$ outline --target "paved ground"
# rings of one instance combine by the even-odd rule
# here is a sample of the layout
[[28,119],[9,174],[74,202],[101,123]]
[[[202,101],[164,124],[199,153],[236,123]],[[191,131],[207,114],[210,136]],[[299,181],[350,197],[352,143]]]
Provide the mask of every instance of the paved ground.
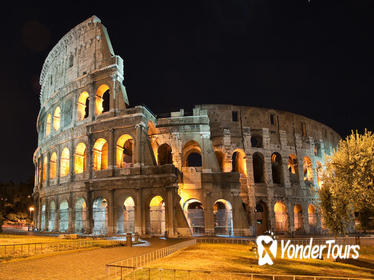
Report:
[[45,257],[36,259],[24,260],[11,263],[6,263],[0,264],[0,280],[36,280],[85,279],[105,279],[106,273],[105,264],[120,260],[152,251],[159,248],[172,245],[180,240],[170,240],[150,239],[151,246],[147,247],[135,247],[129,248],[125,247],[107,248],[103,248],[60,255]]

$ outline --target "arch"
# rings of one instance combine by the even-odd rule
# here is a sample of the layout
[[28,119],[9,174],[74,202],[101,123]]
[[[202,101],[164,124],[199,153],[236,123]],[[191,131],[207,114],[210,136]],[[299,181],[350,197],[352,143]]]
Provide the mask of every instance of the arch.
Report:
[[269,225],[268,218],[268,210],[267,206],[263,201],[259,201],[256,205],[256,209],[255,207],[256,213],[256,234],[259,235],[265,233],[268,229],[268,223]]
[[308,221],[309,225],[313,227],[316,226],[317,222],[316,209],[314,205],[313,204],[309,204],[308,207]]
[[50,174],[49,172],[50,179],[52,179],[56,178],[57,172],[57,156],[56,152],[53,152],[50,159]]
[[288,229],[288,219],[287,208],[283,202],[276,202],[274,206],[275,224],[275,228],[277,232],[286,232]]
[[54,201],[51,201],[49,205],[49,213],[48,230],[50,231],[54,231],[55,229],[56,210],[56,205]]
[[51,122],[52,122],[51,118],[51,114],[50,113],[47,115],[46,128],[45,133],[46,137],[48,137],[50,133],[51,127]]
[[307,182],[305,181],[313,182],[313,167],[311,159],[307,156],[305,156],[304,159],[303,163],[304,177],[304,181]]
[[298,184],[299,182],[299,175],[298,166],[298,162],[297,158],[295,154],[290,154],[289,156],[288,163],[288,167],[290,179],[291,184]]
[[319,188],[322,188],[323,184],[322,175],[323,177],[323,167],[321,162],[319,161],[317,161],[316,164],[317,181],[317,184]]
[[282,162],[282,158],[280,154],[278,153],[273,153],[271,157],[272,169],[272,175],[273,183],[276,184],[282,184],[283,182],[283,177]]
[[187,219],[189,226],[191,229],[193,234],[204,234],[205,232],[205,227],[204,210],[201,201],[200,201],[196,199],[190,199],[185,202],[183,207],[184,213]]
[[69,149],[66,146],[61,153],[60,164],[60,177],[63,177],[68,175],[69,173],[70,155]]
[[262,136],[258,135],[252,135],[251,138],[251,146],[254,147],[258,148],[262,148],[263,144],[262,143]]
[[320,142],[315,142],[314,151],[314,155],[318,157],[321,157],[321,146]]
[[43,166],[42,179],[43,184],[46,180],[47,175],[47,171],[48,161],[47,156],[46,154],[43,158]]
[[56,131],[60,129],[61,119],[61,110],[59,106],[55,109],[53,116],[53,127],[55,131]]
[[167,143],[163,143],[165,144],[160,145],[157,150],[158,165],[173,164],[172,155],[172,148]]
[[83,233],[86,231],[87,225],[86,226],[87,218],[87,213],[86,200],[85,202],[84,198],[80,198],[76,201],[75,206],[75,232],[78,233]]
[[79,121],[83,120],[88,117],[89,113],[89,93],[86,91],[85,91],[81,93],[78,99],[77,108],[77,120]]
[[117,228],[118,233],[130,233],[128,232],[134,233],[135,231],[135,203],[134,199],[130,196],[128,197],[127,197],[123,204],[122,212],[120,216],[119,217]]
[[106,199],[101,197],[94,199],[93,206],[93,218],[94,224],[93,229],[93,233],[97,235],[104,235],[107,233],[108,217],[108,204]]
[[93,148],[93,167],[94,171],[98,171],[107,169],[108,167],[108,145],[107,141],[103,138],[100,138],[96,140],[96,141]]
[[68,230],[69,216],[69,206],[67,200],[63,200],[60,204],[59,209],[59,231],[61,232],[65,232]]
[[201,167],[202,165],[202,158],[201,154],[202,154],[201,148],[199,144],[195,141],[191,140],[184,145],[182,159],[183,157],[182,163],[182,167]]
[[110,104],[110,89],[108,85],[104,84],[103,84],[99,86],[96,92],[96,115],[99,115],[105,112],[109,111]]
[[154,196],[151,200],[149,204],[149,223],[147,227],[147,229],[148,233],[152,235],[161,236],[165,235],[166,226],[165,223],[165,205],[164,201],[162,197],[158,195],[159,196]]
[[253,155],[253,167],[254,183],[264,183],[264,158],[262,154],[258,152],[255,152]]
[[301,205],[297,204],[295,204],[294,209],[294,231],[297,232],[303,232],[304,230],[304,223],[303,218],[302,209]]
[[119,137],[117,141],[116,148],[116,162],[117,168],[122,168],[131,167],[133,164],[134,144],[133,137],[128,134],[124,134]]
[[242,150],[238,150],[234,152],[232,156],[232,171],[235,172],[239,172],[242,176],[247,177],[247,172],[246,163],[245,154]]
[[41,218],[41,231],[45,231],[46,227],[46,205],[44,204],[42,205]]
[[71,54],[69,57],[69,67],[70,69],[73,65],[74,61],[74,56]]
[[74,168],[75,174],[79,174],[85,172],[86,170],[87,155],[86,150],[87,152],[86,146],[85,144],[81,142],[76,147],[74,157]]
[[216,156],[219,167],[222,172],[224,171],[224,162],[225,156],[223,152],[221,151],[217,151],[219,150],[215,151],[215,156]]
[[37,181],[39,186],[41,184],[42,174],[42,163],[41,156],[39,156],[37,162],[37,178],[38,180]]
[[215,230],[215,234],[222,235],[233,235],[232,207],[230,202],[221,198],[214,203],[213,208],[214,220]]

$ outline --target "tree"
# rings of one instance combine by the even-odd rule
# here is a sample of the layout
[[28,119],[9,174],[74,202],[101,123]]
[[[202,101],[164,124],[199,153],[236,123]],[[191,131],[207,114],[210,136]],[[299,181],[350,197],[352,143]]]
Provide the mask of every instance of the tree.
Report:
[[[374,189],[373,185],[374,179],[374,135],[369,131],[365,130],[365,134],[361,135],[356,131],[351,133],[345,140],[341,140],[336,151],[331,156],[327,156],[325,161],[326,169],[322,176],[323,186],[319,191],[320,199],[320,208],[325,221],[326,226],[334,233],[345,233],[353,217],[353,212],[362,213],[359,218],[368,218],[366,213],[372,213],[374,209]],[[367,226],[367,223],[363,222],[361,226]]]

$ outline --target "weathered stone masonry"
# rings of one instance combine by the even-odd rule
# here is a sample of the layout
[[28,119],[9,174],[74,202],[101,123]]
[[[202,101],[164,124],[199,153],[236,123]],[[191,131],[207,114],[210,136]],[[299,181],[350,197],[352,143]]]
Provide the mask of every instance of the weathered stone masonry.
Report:
[[182,111],[170,113],[169,117],[158,118],[143,106],[130,107],[123,81],[123,60],[114,53],[106,30],[97,17],[93,16],[69,31],[52,50],[44,63],[40,79],[41,89],[41,108],[37,123],[40,144],[34,154],[35,172],[34,200],[36,208],[34,220],[39,231],[77,232],[99,234],[114,234],[128,232],[137,232],[143,235],[189,236],[195,234],[253,235],[268,230],[284,233],[294,232],[309,233],[321,232],[321,222],[316,205],[317,201],[316,191],[321,183],[320,176],[323,169],[323,156],[332,152],[340,137],[329,127],[300,115],[269,109],[229,105],[197,105],[189,115]]

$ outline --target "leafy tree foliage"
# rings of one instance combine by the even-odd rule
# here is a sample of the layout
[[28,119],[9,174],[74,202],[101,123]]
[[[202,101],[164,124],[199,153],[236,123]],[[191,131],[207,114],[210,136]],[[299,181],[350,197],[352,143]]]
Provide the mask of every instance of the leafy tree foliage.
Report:
[[[361,220],[368,219],[368,213],[372,213],[374,209],[374,189],[373,185],[374,179],[374,135],[368,130],[362,135],[357,132],[352,132],[345,140],[341,140],[336,151],[330,156],[326,156],[326,169],[322,177],[323,183],[323,187],[319,190],[320,200],[320,205],[325,224],[334,234],[341,233],[345,233],[349,224],[352,220],[354,212],[362,213],[360,216]],[[365,221],[360,224],[366,227]]]

